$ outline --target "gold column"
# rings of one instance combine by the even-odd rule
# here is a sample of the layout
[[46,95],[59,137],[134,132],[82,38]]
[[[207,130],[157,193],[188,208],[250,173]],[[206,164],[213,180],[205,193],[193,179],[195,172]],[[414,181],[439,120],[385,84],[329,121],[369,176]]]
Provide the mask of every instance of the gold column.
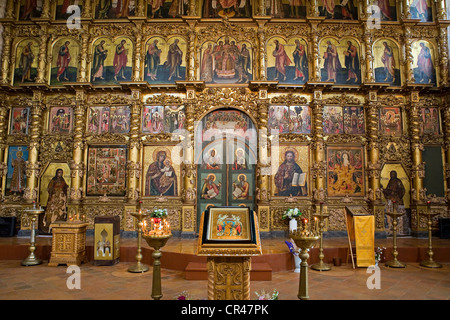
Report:
[[1,95],[0,110],[0,199],[3,199],[3,190],[2,186],[7,173],[7,166],[6,164],[7,160],[5,157],[5,152],[7,147],[7,143],[6,138],[7,138],[8,122],[8,108],[3,104],[6,99],[6,95]]
[[140,17],[144,17],[145,15],[145,7],[146,1],[142,0],[138,0],[137,3],[137,16]]
[[194,20],[188,20],[189,26],[188,36],[189,42],[188,40],[187,57],[187,69],[186,80],[191,81],[195,81],[197,78],[197,74],[195,59],[195,42],[196,36],[195,25],[196,21]]
[[320,72],[319,59],[320,61],[319,52],[319,45],[318,24],[320,24],[316,21],[312,21],[310,25],[311,27],[310,33],[309,36],[311,47],[311,56],[312,60],[311,64],[310,81],[314,82],[321,81]]
[[[84,135],[86,114],[86,93],[82,90],[76,91],[76,104],[74,112],[73,148],[72,159],[69,163],[71,172],[70,205],[73,204],[77,205],[81,202],[83,188],[82,184],[85,168],[83,160],[85,145]],[[77,206],[75,206],[75,213],[78,213]],[[70,207],[68,212],[72,211]]]
[[131,80],[137,82],[141,80],[141,65],[144,65],[141,61],[142,53],[141,55],[142,41],[142,31],[141,33],[142,24],[140,23],[136,23],[135,21],[136,25],[136,30],[134,31],[135,37],[135,43],[134,68],[133,75]]
[[445,0],[437,0],[436,3],[437,3],[436,14],[436,19],[441,20],[447,20],[447,17]]
[[89,26],[84,24],[83,26],[82,24],[82,29],[80,30],[81,38],[81,48],[79,66],[79,73],[77,78],[77,82],[85,83],[89,82],[88,75],[88,63],[89,57],[88,59],[89,45],[90,37],[89,30]]
[[377,91],[370,91],[368,97],[368,101],[366,105],[367,125],[368,141],[367,147],[368,155],[368,167],[369,187],[372,191],[372,193],[368,195],[371,196],[370,201],[372,202],[376,200],[377,191],[380,187],[380,175],[381,165],[379,159],[379,146],[378,142],[379,132],[378,114]]
[[42,84],[46,83],[46,79],[47,59],[47,43],[49,38],[48,34],[47,25],[42,24],[41,27],[40,34],[39,39],[40,37],[40,46],[38,60],[38,65],[37,72],[36,83]]
[[83,9],[82,18],[92,18],[92,0],[85,0],[83,5]]
[[313,115],[313,162],[312,169],[313,167],[314,187],[316,192],[322,190],[326,190],[325,180],[326,176],[325,146],[325,143],[323,133],[323,114],[322,95],[322,91],[316,90],[318,91],[314,91],[314,95],[310,105]]
[[3,26],[4,27],[3,34],[3,41],[2,64],[2,75],[1,84],[6,85],[10,84],[10,67],[14,68],[14,66],[10,65],[11,61],[11,42],[12,44],[11,30],[12,26],[8,23],[4,23]]
[[445,25],[443,26],[439,26],[439,35],[438,40],[440,56],[439,57],[441,74],[440,75],[440,86],[444,87],[448,85],[448,72],[449,74],[448,61],[449,50],[448,35],[447,26]]
[[141,98],[141,91],[132,88],[132,98],[130,128],[129,155],[129,159],[127,163],[128,175],[128,185],[127,198],[128,202],[136,204],[140,196],[139,183],[141,169],[141,165],[139,161],[140,151],[141,147],[141,143],[139,133],[140,124]]
[[374,59],[372,51],[373,40],[372,35],[371,29],[369,27],[367,23],[364,32],[364,40],[363,44],[365,48],[365,70],[366,68],[365,77],[365,82],[368,83],[375,82],[375,80],[373,74],[373,63]]
[[43,94],[39,91],[35,91],[33,94],[33,100],[31,110],[31,124],[29,132],[29,154],[26,169],[27,179],[23,197],[26,203],[31,203],[37,199],[38,185],[38,180],[40,169],[40,163],[38,162],[39,156],[40,140],[42,127],[43,111],[44,108],[43,103]]
[[311,17],[318,17],[319,15],[319,9],[318,0],[310,0],[310,4],[309,11],[308,15]]
[[10,19],[15,19],[15,4],[17,4],[18,3],[14,0],[7,0],[6,10],[5,14],[5,18]]
[[404,76],[405,78],[405,82],[407,85],[415,82],[414,77],[412,66],[413,62],[412,49],[411,51],[412,41],[411,27],[409,26],[405,26],[404,31],[403,39],[404,41],[405,51],[405,55],[403,58],[404,63],[405,67],[405,72]]
[[42,7],[42,11],[41,18],[44,19],[50,19],[50,1],[52,0],[43,0]]
[[257,55],[259,63],[258,67],[257,65],[258,71],[256,80],[260,80],[262,81],[267,80],[266,67],[266,62],[265,58],[266,52],[266,47],[265,43],[266,39],[265,29],[264,26],[267,21],[263,20],[257,20],[258,25],[257,34],[259,46],[259,50]]
[[404,20],[411,19],[411,16],[409,8],[409,0],[400,0],[401,12],[401,19]]
[[419,93],[412,91],[410,97],[409,114],[410,128],[409,128],[411,147],[412,164],[412,168],[411,172],[413,183],[413,188],[415,189],[416,195],[411,197],[418,199],[421,203],[421,195],[423,190],[424,164],[422,158],[422,153],[423,145],[421,140],[420,131],[420,127],[421,123],[420,116],[421,111],[419,105]]

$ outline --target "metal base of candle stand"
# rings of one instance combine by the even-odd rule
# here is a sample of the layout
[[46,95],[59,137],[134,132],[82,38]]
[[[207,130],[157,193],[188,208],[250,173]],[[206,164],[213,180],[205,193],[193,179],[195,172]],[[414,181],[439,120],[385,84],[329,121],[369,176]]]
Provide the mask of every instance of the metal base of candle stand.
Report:
[[330,271],[332,269],[331,265],[327,264],[322,261],[319,261],[321,262],[312,265],[311,268],[312,269],[316,271]]
[[152,253],[153,263],[153,274],[152,291],[152,295],[151,295],[154,300],[159,300],[162,298],[161,281],[161,275],[160,266],[161,264],[160,259],[162,255],[160,251],[161,248],[164,247],[167,242],[172,236],[172,233],[167,235],[159,236],[153,236],[145,235],[143,236],[149,246],[156,250]]
[[137,263],[134,265],[129,267],[127,271],[131,273],[143,273],[148,271],[149,270],[149,266],[145,264],[141,263]]
[[423,261],[420,263],[420,267],[421,266],[429,268],[442,268],[442,265],[439,263],[432,260],[425,260],[427,261]]
[[28,256],[28,257],[21,262],[21,265],[24,266],[31,266],[38,265],[42,264],[42,260],[36,257],[33,252]]
[[392,260],[387,262],[386,261],[385,266],[393,268],[405,268],[406,266],[406,265],[397,260]]

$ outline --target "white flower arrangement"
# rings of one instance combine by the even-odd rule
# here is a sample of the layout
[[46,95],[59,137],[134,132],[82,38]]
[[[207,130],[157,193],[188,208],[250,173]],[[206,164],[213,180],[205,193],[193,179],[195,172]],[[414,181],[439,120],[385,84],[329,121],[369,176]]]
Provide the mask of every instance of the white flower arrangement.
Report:
[[168,216],[168,214],[167,209],[154,209],[152,213],[151,212],[151,217],[156,218],[164,218]]
[[292,219],[301,216],[302,214],[298,208],[291,208],[289,209],[283,213],[282,218],[285,219],[287,218]]
[[264,289],[260,292],[261,293],[255,292],[255,293],[257,297],[257,300],[278,300],[278,297],[279,293],[275,288],[271,294],[270,293],[266,293]]

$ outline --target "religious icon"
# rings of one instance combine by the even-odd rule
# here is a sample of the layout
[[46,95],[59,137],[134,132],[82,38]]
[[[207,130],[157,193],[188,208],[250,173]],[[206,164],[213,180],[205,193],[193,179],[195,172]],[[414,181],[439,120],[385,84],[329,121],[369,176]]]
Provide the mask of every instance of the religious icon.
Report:
[[124,147],[111,147],[91,146],[88,151],[88,166],[86,195],[105,195],[124,196],[126,193],[126,177],[127,149]]
[[349,107],[347,106],[343,108],[344,113],[344,117],[343,121],[344,127],[344,133],[349,134],[365,134],[364,115],[364,107]]
[[251,0],[203,0],[203,17],[206,18],[243,18],[248,18],[252,17],[252,11]]
[[306,18],[306,0],[291,0],[287,1],[281,0],[270,0],[266,2],[266,14],[271,16],[275,18]]
[[320,0],[319,10],[320,16],[324,16],[327,19],[345,19],[358,20],[358,6],[354,4],[354,0]]
[[116,106],[114,107],[90,107],[88,112],[88,132],[92,134],[110,133],[117,134],[128,133],[130,129],[130,110],[128,106]]
[[400,67],[399,52],[398,45],[394,41],[387,39],[382,39],[375,42],[373,47],[374,63],[374,68],[375,78],[377,82],[381,82],[390,83],[394,85],[401,85],[401,76]]
[[342,39],[338,41],[332,38],[327,38],[322,40],[320,46],[320,50],[322,53],[323,63],[323,67],[321,70],[321,77],[322,81],[331,82],[338,84],[361,84],[361,73],[359,57],[359,45],[354,39]]
[[427,107],[421,109],[421,116],[422,120],[421,125],[421,134],[438,135],[440,134],[440,124],[439,109],[434,107]]
[[19,20],[29,20],[32,18],[38,18],[41,16],[42,12],[42,1],[32,0],[20,0],[20,5]]
[[28,159],[28,146],[10,146],[8,150],[8,158],[7,169],[6,186],[5,195],[18,194],[23,194],[24,190],[26,187],[26,163]]
[[410,8],[411,18],[416,19],[420,19],[421,22],[429,22],[433,21],[431,1],[429,0],[413,0],[410,6]]
[[153,162],[149,164],[145,179],[145,196],[178,196],[178,186],[177,173],[173,165],[174,161],[172,158],[170,149],[165,147],[161,147],[153,150],[152,157]]
[[232,170],[247,170],[248,168],[244,149],[239,147],[240,148],[237,148],[234,154],[235,154]]
[[163,106],[145,106],[143,110],[143,118],[142,131],[146,133],[163,133],[164,129],[165,115]]
[[293,147],[295,146],[280,146],[279,153],[279,162],[280,164],[274,176],[273,181],[275,188],[274,196],[286,197],[293,196],[293,197],[300,196],[307,196],[308,193],[307,188],[307,172],[304,172],[302,168],[308,168],[309,158],[308,148],[305,146]]
[[290,106],[289,109],[290,116],[289,117],[289,132],[293,133],[302,134],[311,134],[311,112],[309,106]]
[[151,19],[160,18],[173,18],[180,17],[186,14],[188,7],[188,0],[178,0],[168,1],[156,0],[152,0],[147,2],[147,14],[148,18],[153,18]]
[[274,134],[281,134],[289,132],[289,110],[287,106],[270,106],[269,108],[268,123],[268,127],[269,133]]
[[[380,20],[383,21],[396,21],[397,19],[397,11],[396,4],[395,0],[375,0],[373,4],[373,5],[379,7],[376,9],[378,9],[380,16]],[[374,13],[373,10],[372,13]]]
[[308,79],[309,75],[309,71],[307,53],[307,45],[306,41],[300,38],[290,38],[287,42],[279,36],[268,42],[268,51],[272,54],[268,54],[267,71],[269,80],[276,80],[282,83],[305,83]]
[[417,41],[413,43],[412,48],[414,64],[414,78],[416,81],[416,83],[431,84],[436,84],[436,72],[433,61],[434,61],[434,51],[433,47],[429,42],[425,41]]
[[217,170],[221,169],[222,159],[221,155],[219,154],[215,148],[209,148],[204,154],[204,159],[203,168],[209,170]]
[[217,175],[212,173],[207,175],[206,179],[204,179],[201,191],[200,197],[203,199],[215,199],[220,200],[220,193],[221,187],[222,185],[220,181],[216,181],[217,177],[217,176],[221,177],[221,175]]
[[44,219],[43,220],[43,231],[48,233],[50,230],[50,225],[58,221],[67,221],[67,211],[66,209],[68,197],[68,189],[69,187],[64,178],[63,174],[64,174],[63,170],[60,168],[56,170],[55,175],[50,181],[47,186],[48,196]]
[[14,135],[15,134],[27,134],[30,123],[30,108],[26,107],[17,107],[12,109],[11,115],[10,134]]
[[328,196],[364,196],[364,181],[365,177],[364,172],[364,151],[362,147],[340,147],[335,146],[327,148],[327,184]]
[[400,108],[392,107],[381,107],[379,111],[379,129],[382,134],[386,135],[401,136],[402,132],[402,119],[401,112]]
[[50,111],[49,128],[49,132],[51,133],[66,134],[72,132],[73,116],[73,111],[71,107],[52,107]]
[[232,196],[234,200],[247,200],[249,199],[249,195],[251,191],[249,182],[247,180],[247,176],[244,174],[240,174],[237,176],[237,180],[235,180],[232,184]]
[[74,5],[79,7],[81,13],[82,9],[82,1],[78,0],[57,0],[55,6],[56,6],[55,11],[55,20],[67,20],[73,13],[69,11],[70,12],[67,11],[69,7]]
[[160,37],[151,37],[146,44],[146,49],[144,69],[144,79],[150,83],[172,83],[176,81],[185,79],[186,75],[186,65],[185,61],[186,43],[184,39],[180,37],[173,37],[167,40]]
[[108,85],[106,84],[115,84],[119,81],[131,80],[132,66],[133,61],[129,58],[132,56],[133,44],[129,38],[122,37],[112,41],[107,38],[97,39],[93,45],[93,59],[91,73],[92,84]]
[[117,1],[107,0],[98,0],[96,7],[95,15],[96,19],[111,19],[126,18],[130,16],[135,16],[136,12],[136,1],[128,0],[121,0]]
[[51,77],[50,84],[60,84],[63,82],[75,82],[77,78],[78,66],[79,45],[77,41],[72,39],[61,39],[56,42],[52,50],[54,58],[52,62],[51,73]]
[[323,110],[323,129],[325,134],[340,134],[344,132],[343,124],[343,111],[342,107],[329,106],[325,106]]
[[246,42],[237,43],[233,38],[227,36],[220,39],[217,43],[211,42],[207,42],[203,44],[202,49],[200,68],[200,79],[208,83],[246,83],[252,79],[252,49],[250,43]]
[[21,83],[34,82],[36,78],[37,74],[37,65],[38,61],[37,56],[39,48],[39,44],[35,40],[29,39],[25,39],[18,44],[16,51],[16,64],[14,74],[14,85],[17,85]]
[[167,133],[173,133],[177,131],[175,130],[181,130],[185,128],[186,117],[185,113],[184,106],[166,106],[164,110],[164,131]]

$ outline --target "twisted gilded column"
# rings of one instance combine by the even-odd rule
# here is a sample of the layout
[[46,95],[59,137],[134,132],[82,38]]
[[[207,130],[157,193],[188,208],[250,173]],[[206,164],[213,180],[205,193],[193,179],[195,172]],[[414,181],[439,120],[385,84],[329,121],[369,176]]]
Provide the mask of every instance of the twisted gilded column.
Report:
[[88,77],[87,79],[88,73],[89,54],[88,56],[89,48],[89,43],[90,39],[89,28],[85,23],[80,31],[81,37],[81,47],[80,54],[79,69],[79,73],[77,78],[77,82],[81,82],[84,83],[89,82],[89,81]]
[[265,29],[264,26],[266,21],[263,21],[257,20],[258,24],[257,34],[259,46],[258,54],[257,54],[259,65],[256,67],[258,67],[257,78],[255,79],[262,81],[267,80],[266,67],[266,47],[265,43],[266,39]]
[[71,171],[70,203],[75,204],[79,203],[82,198],[82,190],[83,192],[82,184],[85,168],[83,160],[85,145],[84,135],[86,114],[86,96],[85,92],[80,90],[76,92],[76,105],[74,109],[73,149],[72,158],[69,164]]
[[380,188],[380,175],[381,167],[379,159],[379,115],[378,110],[380,106],[378,105],[377,100],[377,93],[374,91],[370,91],[368,97],[367,102],[365,107],[366,111],[367,119],[367,130],[368,142],[367,146],[368,160],[368,167],[369,187],[372,191],[372,193],[369,193],[369,199],[371,202],[381,199],[376,199],[377,192]]
[[92,0],[85,0],[83,4],[83,7],[82,18],[92,18]]
[[26,177],[27,175],[26,186],[23,198],[27,203],[31,203],[37,199],[38,185],[38,179],[40,171],[40,164],[38,161],[39,157],[40,141],[42,126],[44,104],[43,103],[43,94],[39,91],[35,91],[33,94],[33,98],[31,110],[31,123],[29,133],[29,153],[26,168]]
[[6,176],[7,171],[7,167],[6,163],[7,159],[5,157],[5,152],[7,147],[7,143],[6,138],[7,140],[8,120],[8,108],[3,104],[6,98],[6,95],[1,95],[0,110],[0,199],[4,198],[3,197],[3,190],[1,190],[3,184],[3,180]]
[[440,86],[444,87],[448,85],[448,79],[449,67],[448,69],[449,50],[448,35],[447,26],[443,25],[445,26],[439,26],[439,38],[438,36],[439,51],[440,73],[441,71],[440,78]]
[[[443,110],[443,125],[442,123],[444,138],[445,161],[446,173],[445,177],[447,181],[447,185],[446,196],[447,200],[450,200],[450,97],[447,96]],[[448,201],[449,205],[450,207],[450,201]]]
[[320,59],[319,52],[319,42],[318,27],[318,23],[316,22],[312,22],[310,26],[311,30],[309,35],[311,47],[311,57],[312,62],[311,67],[312,69],[310,73],[311,81],[316,82],[321,80],[320,73],[320,68],[319,63]]
[[363,44],[365,48],[365,70],[366,68],[365,77],[365,82],[372,83],[370,82],[375,82],[375,80],[373,74],[373,63],[374,59],[372,51],[373,41],[372,34],[371,30],[367,24],[366,25],[364,32],[364,40]]
[[40,34],[39,39],[40,37],[40,44],[38,60],[38,65],[37,72],[36,83],[42,84],[46,83],[47,58],[47,43],[49,38],[48,33],[47,26],[43,25],[41,25]]
[[322,91],[315,91],[313,99],[311,102],[310,107],[312,111],[313,117],[313,165],[312,165],[314,181],[314,187],[317,192],[321,190],[326,190],[326,171],[325,150],[325,146],[323,126],[323,114],[322,95]]
[[405,68],[405,76],[404,74],[406,84],[412,84],[415,82],[412,65],[414,60],[413,57],[411,48],[412,46],[412,42],[411,27],[407,26],[406,26],[404,30],[403,40],[404,42],[405,50],[403,60],[401,63],[404,64]]
[[1,64],[2,64],[2,69],[1,73],[2,75],[1,84],[6,85],[10,84],[10,70],[11,62],[11,45],[12,41],[11,32],[12,27],[9,23],[4,23],[3,26],[4,27],[3,34],[3,48]]
[[41,18],[44,19],[48,19],[52,18],[50,16],[51,12],[50,7],[50,1],[52,0],[43,0],[42,5],[42,9]]
[[420,132],[421,120],[420,118],[421,114],[421,110],[419,104],[419,96],[418,92],[412,92],[410,97],[409,112],[409,129],[411,148],[412,164],[412,168],[411,172],[413,184],[414,190],[415,188],[416,195],[412,195],[412,199],[413,198],[421,200],[420,194],[422,193],[423,187],[424,170],[425,170],[423,161],[422,156],[423,145],[421,139]]
[[5,18],[10,19],[15,19],[15,4],[17,4],[18,3],[14,0],[7,0],[6,10],[5,14]]
[[141,146],[140,135],[139,136],[140,120],[141,102],[140,100],[141,96],[141,92],[138,90],[132,90],[132,99],[130,121],[129,159],[127,163],[128,175],[128,186],[127,197],[128,202],[137,202],[140,196],[139,184],[141,163],[140,165],[139,159]]
[[400,0],[400,5],[401,19],[404,20],[411,19],[411,15],[409,7],[409,0]]
[[142,56],[141,52],[142,44],[143,46],[142,41],[141,24],[138,24],[134,30],[135,40],[134,64],[134,69],[132,79],[132,81],[140,81],[141,79],[141,64],[142,66],[141,60]]

